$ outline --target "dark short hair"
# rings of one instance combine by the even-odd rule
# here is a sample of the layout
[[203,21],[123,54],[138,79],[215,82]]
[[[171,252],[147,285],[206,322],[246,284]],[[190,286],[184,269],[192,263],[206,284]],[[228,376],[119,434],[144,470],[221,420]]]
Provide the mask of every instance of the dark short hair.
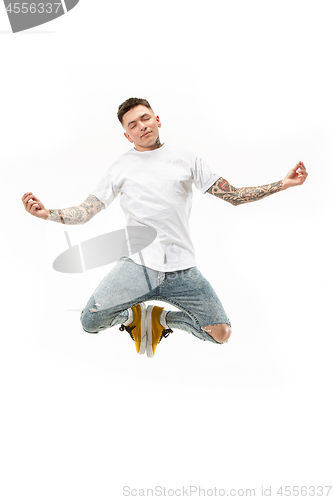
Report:
[[129,98],[121,104],[119,105],[117,115],[119,120],[122,125],[123,123],[123,116],[130,110],[135,107],[139,105],[143,105],[153,111],[149,103],[146,99],[138,98]]

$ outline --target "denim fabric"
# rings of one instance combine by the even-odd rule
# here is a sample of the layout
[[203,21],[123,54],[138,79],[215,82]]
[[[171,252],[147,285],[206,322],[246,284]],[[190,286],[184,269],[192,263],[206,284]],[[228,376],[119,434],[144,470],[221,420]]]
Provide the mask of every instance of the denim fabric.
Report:
[[184,270],[169,272],[157,271],[138,264],[128,257],[122,257],[98,286],[88,301],[86,306],[81,313],[81,321],[83,329],[90,333],[95,333],[126,321],[128,317],[127,309],[139,303],[147,301],[161,301],[172,304],[181,311],[168,311],[166,315],[166,321],[169,328],[184,330],[204,341],[208,341],[218,344],[203,328],[205,326],[225,323],[232,326],[218,297],[210,284],[195,266]]

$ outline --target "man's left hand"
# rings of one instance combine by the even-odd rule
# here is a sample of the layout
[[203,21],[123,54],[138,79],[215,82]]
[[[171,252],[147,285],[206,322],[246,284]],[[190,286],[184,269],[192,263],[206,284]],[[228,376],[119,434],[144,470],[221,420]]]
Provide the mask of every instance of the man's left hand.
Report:
[[300,161],[297,165],[290,170],[283,180],[283,184],[284,188],[285,189],[296,186],[301,185],[304,183],[308,175],[305,168],[304,163]]

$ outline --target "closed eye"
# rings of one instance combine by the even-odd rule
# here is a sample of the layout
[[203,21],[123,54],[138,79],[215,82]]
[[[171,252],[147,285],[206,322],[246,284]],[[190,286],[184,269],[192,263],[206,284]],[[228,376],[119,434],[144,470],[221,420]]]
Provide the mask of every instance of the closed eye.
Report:
[[[142,119],[145,121],[150,120],[150,117],[146,118]],[[130,128],[132,129],[137,125],[135,124]]]

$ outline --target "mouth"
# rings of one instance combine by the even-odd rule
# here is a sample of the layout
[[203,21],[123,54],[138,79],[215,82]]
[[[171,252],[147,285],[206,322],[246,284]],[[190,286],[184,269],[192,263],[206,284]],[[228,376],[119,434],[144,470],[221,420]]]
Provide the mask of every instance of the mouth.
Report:
[[140,137],[145,137],[151,133],[152,132],[148,132],[146,133]]

